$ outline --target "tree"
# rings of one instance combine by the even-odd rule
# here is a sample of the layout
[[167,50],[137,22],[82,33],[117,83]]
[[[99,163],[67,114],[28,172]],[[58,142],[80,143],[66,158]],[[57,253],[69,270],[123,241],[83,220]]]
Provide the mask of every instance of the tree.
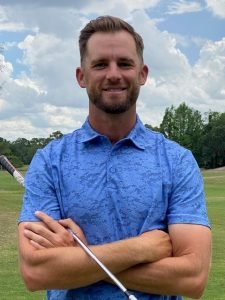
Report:
[[154,131],[160,132],[160,128],[156,126],[155,127],[149,124],[145,124],[145,127],[150,129]]
[[204,130],[203,147],[203,158],[205,167],[209,168],[213,168],[220,167],[225,165],[225,113],[212,112],[208,112],[208,122],[205,126]]
[[6,155],[6,156],[11,154],[10,143],[11,142],[9,142],[3,138],[1,136],[0,138],[0,155]]
[[61,138],[63,135],[61,132],[62,131],[54,131],[56,132],[52,132],[46,140],[47,141],[45,141],[47,145],[50,141]]
[[14,156],[18,158],[24,164],[29,164],[31,159],[28,155],[28,153],[30,146],[30,141],[24,138],[18,138],[17,140],[12,142],[11,145],[11,150]]
[[201,166],[202,164],[202,137],[204,126],[203,120],[200,112],[188,107],[185,103],[181,103],[176,109],[173,105],[169,108],[166,108],[162,123],[160,125],[160,131],[165,134],[165,136],[177,142],[183,146],[191,150],[196,159]]
[[57,139],[62,137],[63,135],[60,131],[57,131],[53,132],[52,135],[51,133],[49,137],[51,138],[49,139]]

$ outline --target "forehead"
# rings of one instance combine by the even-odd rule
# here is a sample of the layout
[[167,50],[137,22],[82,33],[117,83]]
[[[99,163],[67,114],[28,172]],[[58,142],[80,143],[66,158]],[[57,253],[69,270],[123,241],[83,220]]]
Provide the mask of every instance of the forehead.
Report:
[[131,34],[125,31],[119,31],[111,33],[100,32],[94,33],[89,39],[87,43],[87,51],[86,55],[88,59],[101,59],[105,58],[106,59],[112,57],[120,57],[124,58],[137,59],[138,57],[136,46],[134,39]]

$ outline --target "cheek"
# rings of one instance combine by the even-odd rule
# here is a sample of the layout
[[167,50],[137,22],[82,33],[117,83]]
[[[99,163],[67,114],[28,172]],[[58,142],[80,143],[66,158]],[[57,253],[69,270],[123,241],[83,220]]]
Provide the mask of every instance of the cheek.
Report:
[[99,74],[89,74],[89,75],[86,79],[86,83],[88,86],[92,86],[93,87],[101,85],[104,80],[104,76]]
[[134,71],[129,73],[124,74],[123,78],[127,81],[129,82],[138,83],[140,80],[140,74]]

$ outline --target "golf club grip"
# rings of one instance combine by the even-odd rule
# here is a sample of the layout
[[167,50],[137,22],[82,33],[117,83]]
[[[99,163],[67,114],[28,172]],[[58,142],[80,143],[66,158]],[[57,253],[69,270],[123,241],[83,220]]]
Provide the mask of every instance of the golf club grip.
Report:
[[24,185],[24,179],[21,173],[16,170],[16,169],[9,160],[8,160],[6,156],[2,155],[0,155],[0,163],[6,170],[7,171],[22,185]]
[[0,164],[13,176],[14,171],[16,171],[15,167],[14,167],[4,155],[1,155],[0,158]]

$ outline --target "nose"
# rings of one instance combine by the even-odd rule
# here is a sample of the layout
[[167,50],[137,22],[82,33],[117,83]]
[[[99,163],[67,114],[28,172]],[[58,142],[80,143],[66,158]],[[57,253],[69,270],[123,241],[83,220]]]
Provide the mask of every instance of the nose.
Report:
[[121,79],[121,71],[119,67],[116,63],[111,63],[108,67],[107,71],[106,76],[107,79],[113,81],[117,81]]

